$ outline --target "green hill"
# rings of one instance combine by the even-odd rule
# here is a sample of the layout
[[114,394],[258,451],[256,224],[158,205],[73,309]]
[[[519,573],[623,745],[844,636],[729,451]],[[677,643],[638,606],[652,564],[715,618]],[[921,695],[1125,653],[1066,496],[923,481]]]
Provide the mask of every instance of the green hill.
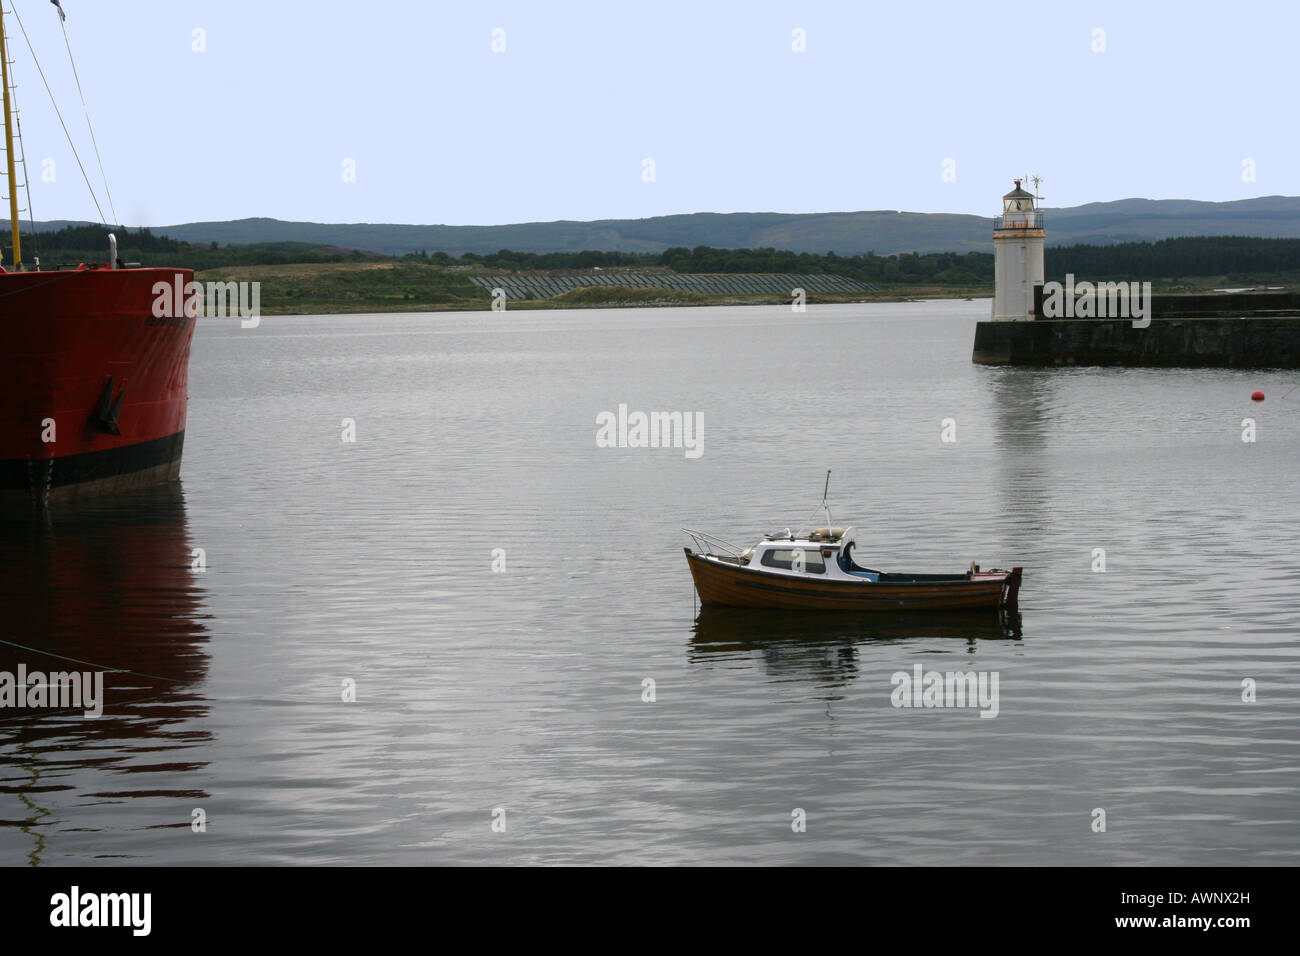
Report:
[[[483,254],[505,249],[527,252],[597,250],[659,253],[673,246],[729,248],[771,247],[799,252],[877,253],[990,251],[992,218],[968,215],[915,213],[880,210],[808,214],[758,213],[699,213],[629,220],[569,221],[481,226],[384,224],[376,223],[332,224],[282,221],[264,218],[158,226],[154,231],[194,243],[277,243],[294,242],[396,255],[425,251],[442,251],[454,256],[467,252]],[[1155,240],[1180,236],[1227,235],[1300,238],[1300,197],[1274,196],[1228,202],[1130,199],[1045,211],[1049,244],[1105,243]]]

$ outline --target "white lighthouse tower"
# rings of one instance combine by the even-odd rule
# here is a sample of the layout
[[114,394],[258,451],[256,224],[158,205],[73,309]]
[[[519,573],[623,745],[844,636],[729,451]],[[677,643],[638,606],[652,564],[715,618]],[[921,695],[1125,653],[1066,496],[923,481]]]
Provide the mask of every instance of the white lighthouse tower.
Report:
[[1021,187],[1021,180],[1017,179],[1013,190],[1003,196],[1003,215],[994,219],[995,287],[992,319],[997,320],[1027,320],[1031,318],[1034,286],[1044,283],[1044,234],[1042,216],[1035,206],[1035,196]]

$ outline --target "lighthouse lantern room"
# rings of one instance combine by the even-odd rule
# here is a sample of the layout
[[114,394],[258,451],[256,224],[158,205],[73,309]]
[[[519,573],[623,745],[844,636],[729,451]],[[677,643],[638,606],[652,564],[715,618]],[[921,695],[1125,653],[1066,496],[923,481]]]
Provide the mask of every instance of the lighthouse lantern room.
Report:
[[1003,197],[1003,215],[994,219],[995,289],[992,316],[994,320],[1027,320],[1033,318],[1033,289],[1044,282],[1044,234],[1042,216],[1035,204],[1037,197],[1021,187],[1021,180],[1017,179],[1013,190]]

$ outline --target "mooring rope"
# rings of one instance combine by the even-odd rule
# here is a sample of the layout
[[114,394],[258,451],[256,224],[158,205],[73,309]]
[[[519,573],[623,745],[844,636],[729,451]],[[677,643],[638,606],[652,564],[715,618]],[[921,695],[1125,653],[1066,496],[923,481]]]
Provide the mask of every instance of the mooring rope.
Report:
[[0,644],[61,660],[84,665],[100,670],[106,673],[123,673],[153,680],[169,681],[175,683],[187,683],[183,680],[145,673],[65,656],[38,648],[20,644],[8,640],[0,639]]

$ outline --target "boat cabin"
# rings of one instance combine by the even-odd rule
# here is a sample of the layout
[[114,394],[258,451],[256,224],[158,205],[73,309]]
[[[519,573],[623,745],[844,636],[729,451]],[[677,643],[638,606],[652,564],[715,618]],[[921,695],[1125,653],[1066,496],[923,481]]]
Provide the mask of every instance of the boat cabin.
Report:
[[761,542],[741,554],[741,563],[752,568],[779,573],[823,576],[828,579],[860,579],[874,582],[879,580],[881,572],[857,565],[853,559],[853,550],[857,542],[853,528],[832,527],[815,529],[805,537],[799,537],[788,531],[781,535],[769,535]]

